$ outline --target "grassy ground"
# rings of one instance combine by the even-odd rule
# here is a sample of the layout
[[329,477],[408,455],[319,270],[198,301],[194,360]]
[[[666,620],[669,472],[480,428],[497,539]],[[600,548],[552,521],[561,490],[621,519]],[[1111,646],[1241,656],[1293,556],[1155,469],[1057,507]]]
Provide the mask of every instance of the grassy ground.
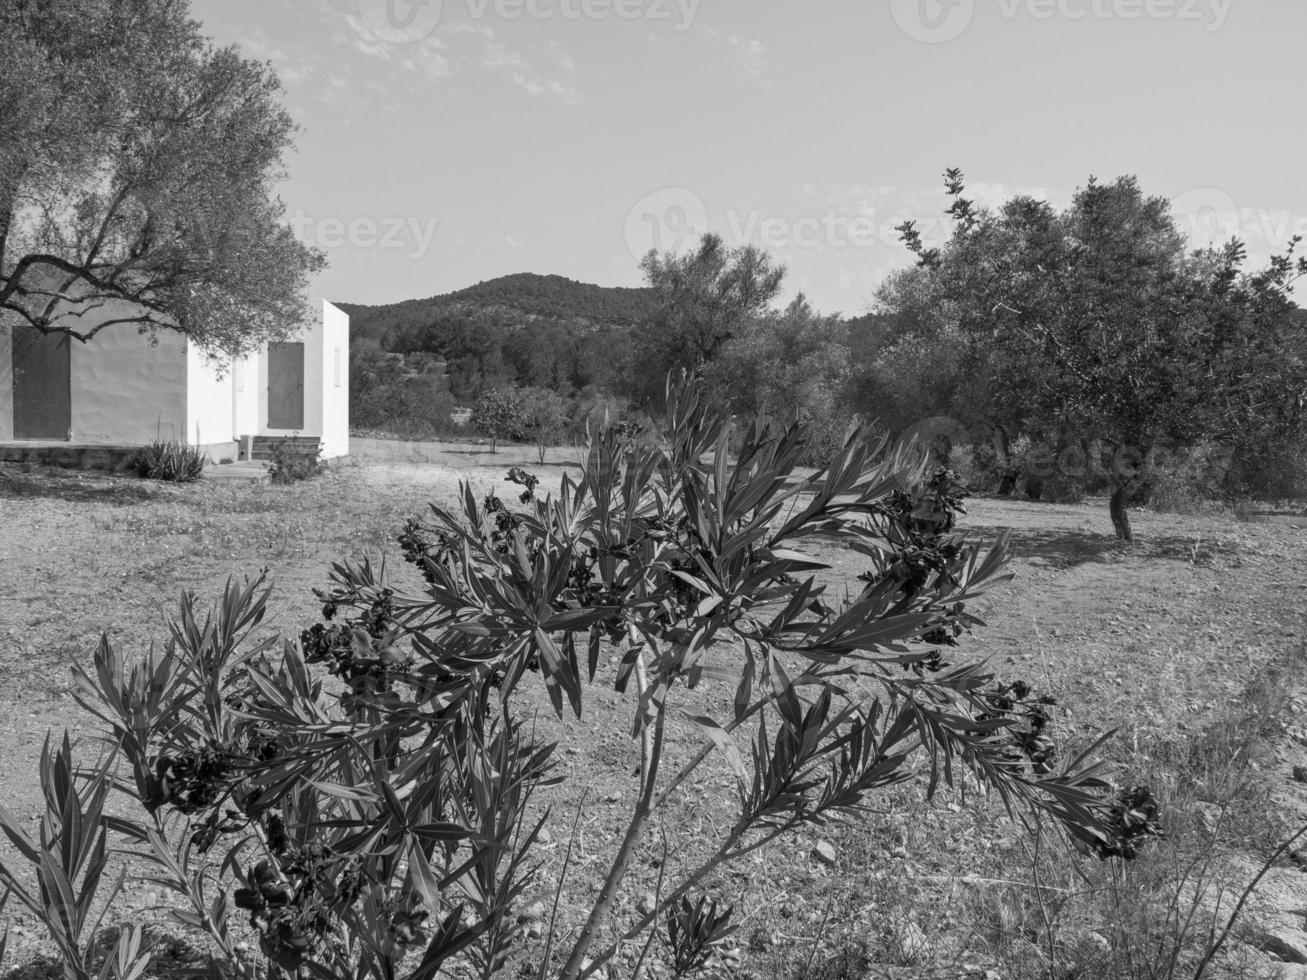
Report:
[[[914,787],[887,794],[863,823],[826,832],[837,853],[834,866],[814,858],[812,837],[761,855],[713,882],[719,894],[740,909],[738,945],[716,963],[722,976],[861,978],[876,964],[961,977],[972,964],[1010,978],[1187,976],[1213,917],[1205,910],[1183,925],[1188,908],[1210,909],[1220,888],[1239,888],[1298,817],[1300,802],[1286,788],[1289,768],[1301,751],[1299,688],[1303,681],[1302,612],[1307,570],[1299,556],[1304,530],[1290,519],[1271,523],[1137,513],[1137,545],[1112,541],[1105,505],[1057,506],[978,499],[962,528],[984,538],[1011,527],[1018,553],[1014,580],[986,596],[979,611],[988,624],[962,650],[1058,698],[1057,732],[1063,752],[1074,753],[1103,729],[1118,730],[1105,750],[1123,783],[1149,782],[1164,801],[1169,839],[1125,871],[1068,853],[1055,839],[1038,839],[984,798],[942,795],[929,804]],[[101,631],[127,652],[159,640],[181,589],[216,597],[226,577],[268,567],[275,587],[267,631],[292,635],[317,620],[311,588],[325,584],[329,563],[346,555],[389,554],[396,578],[408,579],[393,542],[403,520],[470,479],[479,495],[503,484],[508,466],[526,465],[549,487],[577,452],[553,449],[542,467],[531,448],[358,441],[354,455],[321,480],[290,487],[204,482],[175,486],[58,470],[0,468],[0,780],[6,807],[26,819],[40,812],[35,763],[47,728],[90,731],[69,693],[69,666],[86,661]],[[558,790],[544,880],[556,880],[582,784],[587,792],[562,914],[565,928],[575,923],[628,810],[636,748],[628,737],[630,707],[607,686],[595,689],[583,721],[559,726],[541,697],[541,734],[562,740],[563,763],[579,776]],[[694,859],[694,842],[719,823],[731,782],[724,768],[683,791],[665,831],[678,844],[665,854],[653,844],[642,855],[618,914],[630,911],[659,874]],[[36,922],[11,908],[11,966],[46,953]],[[1226,976],[1270,976],[1271,960],[1239,941],[1215,963]],[[159,917],[160,895],[133,886],[117,915]],[[826,551],[836,584],[853,582],[861,569],[857,554]],[[683,731],[672,755],[691,752],[698,743]]]

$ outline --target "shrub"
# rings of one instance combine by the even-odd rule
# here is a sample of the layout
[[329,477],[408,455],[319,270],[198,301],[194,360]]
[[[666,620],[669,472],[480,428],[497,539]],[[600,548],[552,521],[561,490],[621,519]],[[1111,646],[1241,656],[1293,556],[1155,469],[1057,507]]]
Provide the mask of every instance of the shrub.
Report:
[[133,454],[128,464],[140,477],[175,482],[193,482],[201,476],[206,460],[204,454],[196,447],[188,446],[174,440],[165,441],[157,440],[148,446],[139,449]]
[[433,386],[428,378],[417,378],[376,386],[358,394],[352,391],[350,417],[352,427],[359,430],[374,430],[408,439],[428,439],[466,435],[464,428],[453,420],[459,405],[447,389]]
[[847,414],[835,406],[819,406],[815,411],[803,407],[799,413],[799,419],[808,437],[800,461],[802,465],[817,467],[825,466],[838,455],[846,437],[859,424],[860,420]]
[[570,402],[556,391],[543,388],[528,388],[518,391],[517,423],[523,435],[536,444],[539,464],[544,464],[547,447],[560,443],[567,430],[571,408]]
[[1222,473],[1222,489],[1228,497],[1241,497],[1265,500],[1307,500],[1307,437],[1298,436],[1275,439],[1244,439],[1237,444],[1232,453],[1216,454],[1218,472]]
[[1221,485],[1229,464],[1228,454],[1212,443],[1204,443],[1179,452],[1167,454],[1147,470],[1147,477],[1139,495],[1151,509],[1164,512],[1194,514],[1220,508]]
[[[1147,801],[1134,790],[1128,817],[1084,755],[1059,769],[1048,733],[1048,700],[955,654],[960,638],[976,624],[968,603],[1005,576],[1006,540],[983,548],[953,533],[965,488],[946,470],[925,479],[920,463],[853,433],[827,467],[806,476],[795,472],[807,441],[801,427],[758,421],[748,429],[734,464],[725,451],[727,423],[691,385],[670,390],[662,432],[647,440],[615,427],[594,435],[580,478],[562,477],[557,497],[537,498],[532,476],[516,469],[523,511],[463,486],[460,505],[408,523],[399,543],[427,584],[412,594],[395,591],[369,560],[337,563],[317,622],[292,643],[253,639],[269,599],[261,578],[229,588],[206,620],[186,594],[167,649],[128,665],[104,638],[90,671],[76,670],[78,701],[103,719],[130,772],[117,781],[142,807],[136,820],[114,819],[187,905],[179,920],[205,931],[233,963],[228,900],[247,912],[269,968],[325,978],[430,980],[457,954],[486,979],[501,973],[523,937],[514,906],[539,880],[533,850],[552,815],[534,802],[539,791],[561,779],[552,743],[537,738],[532,687],[541,685],[559,721],[581,717],[587,688],[599,682],[627,695],[637,756],[624,831],[601,860],[602,886],[579,910],[584,923],[552,921],[528,974],[578,980],[614,962],[628,941],[643,940],[635,975],[661,929],[670,966],[681,974],[699,968],[734,927],[733,909],[703,895],[707,877],[773,841],[834,820],[855,818],[883,788],[924,777],[928,790],[977,779],[1011,807],[1053,817],[1079,845],[1103,856],[1130,856],[1157,828]],[[612,921],[633,862],[659,817],[711,758],[734,774],[737,815],[708,835],[678,837],[676,871],[664,853],[658,892],[621,922]],[[815,576],[826,566],[798,549],[818,535],[865,557],[860,593],[827,595]],[[709,678],[732,694],[715,713],[696,705],[696,692]],[[561,900],[568,861],[555,884],[555,909],[572,907]],[[553,961],[553,941],[570,942]]]
[[326,472],[328,467],[326,461],[322,459],[322,448],[320,444],[315,454],[310,454],[296,448],[294,444],[282,439],[274,444],[271,451],[272,457],[268,472],[272,483],[280,485],[287,485],[319,476]]
[[472,428],[491,439],[491,452],[497,452],[497,444],[500,439],[521,436],[521,405],[518,390],[510,388],[506,390],[491,389],[483,393],[474,405],[468,421]]

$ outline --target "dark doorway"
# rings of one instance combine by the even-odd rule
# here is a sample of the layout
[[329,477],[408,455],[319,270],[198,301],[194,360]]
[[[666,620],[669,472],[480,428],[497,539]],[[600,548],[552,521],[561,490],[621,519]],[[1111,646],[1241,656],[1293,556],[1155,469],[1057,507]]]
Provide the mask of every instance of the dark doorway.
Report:
[[34,329],[14,328],[12,335],[13,430],[15,439],[66,440],[71,436],[70,337],[66,334],[44,334]]
[[268,428],[298,430],[304,427],[304,346],[302,342],[270,342],[268,352]]

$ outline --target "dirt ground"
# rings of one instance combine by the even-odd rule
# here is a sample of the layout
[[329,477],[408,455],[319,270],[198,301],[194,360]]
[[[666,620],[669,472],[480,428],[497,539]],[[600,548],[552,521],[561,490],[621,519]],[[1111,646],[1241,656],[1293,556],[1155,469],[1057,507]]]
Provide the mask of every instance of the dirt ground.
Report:
[[[547,490],[581,450],[553,449],[542,467],[532,447],[425,444],[356,440],[351,455],[318,481],[290,487],[205,481],[182,487],[66,470],[0,468],[0,800],[24,821],[38,819],[37,759],[47,731],[90,734],[89,720],[70,695],[69,667],[88,661],[101,632],[128,653],[164,640],[166,617],[183,589],[216,598],[228,576],[268,567],[274,590],[266,631],[292,635],[316,621],[319,607],[310,590],[325,585],[329,564],[345,555],[387,554],[396,577],[405,580],[393,537],[406,516],[420,513],[428,499],[452,502],[460,480],[470,480],[479,497],[493,488],[509,496],[504,471],[517,464],[537,473]],[[1065,506],[974,498],[960,529],[986,539],[1010,528],[1016,547],[1015,578],[984,597],[978,610],[989,625],[964,643],[965,654],[988,658],[1000,675],[1024,678],[1059,699],[1058,737],[1073,748],[1105,728],[1119,731],[1108,753],[1124,772],[1236,710],[1258,678],[1301,651],[1307,570],[1302,554],[1307,517],[1254,521],[1134,512],[1137,544],[1125,547],[1112,539],[1105,501]],[[833,870],[812,862],[804,841],[761,868],[747,868],[722,884],[746,895],[740,955],[764,976],[790,975],[793,952],[820,927],[813,910],[843,887],[866,890],[867,862],[905,848],[911,860],[895,858],[921,881],[962,876],[960,865],[1012,832],[980,826],[955,801],[939,803],[911,824],[875,822],[876,843],[834,833],[842,862]],[[591,802],[581,823],[580,867],[595,859],[617,827],[635,749],[627,736],[630,705],[598,684],[588,697],[586,718],[554,730],[548,718],[544,734],[562,739],[566,765],[587,775]],[[10,905],[11,968],[47,951],[38,923]],[[151,889],[131,885],[117,915],[157,914],[162,899]],[[844,914],[849,929],[882,930],[876,898]],[[856,553],[826,551],[836,582],[853,582],[861,568]],[[554,842],[564,840],[579,790],[575,782],[558,799]],[[713,817],[688,794],[679,811],[687,825]],[[931,847],[929,837],[942,834],[975,843]],[[7,842],[0,842],[0,861],[13,858]],[[688,732],[677,752],[695,747]],[[637,872],[632,894],[645,886]]]

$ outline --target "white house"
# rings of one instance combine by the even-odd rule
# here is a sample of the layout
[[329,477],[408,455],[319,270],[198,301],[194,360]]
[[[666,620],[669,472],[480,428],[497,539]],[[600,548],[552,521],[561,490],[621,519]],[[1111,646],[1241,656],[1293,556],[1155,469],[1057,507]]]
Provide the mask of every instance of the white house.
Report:
[[329,302],[321,301],[322,318],[284,341],[267,343],[253,356],[237,360],[210,357],[179,333],[162,329],[152,339],[130,324],[111,324],[84,344],[65,335],[43,335],[27,327],[0,324],[0,443],[119,447],[141,445],[162,437],[203,448],[212,459],[237,458],[248,437],[300,436],[319,439],[324,457],[333,458],[349,454],[348,384],[349,317]]

